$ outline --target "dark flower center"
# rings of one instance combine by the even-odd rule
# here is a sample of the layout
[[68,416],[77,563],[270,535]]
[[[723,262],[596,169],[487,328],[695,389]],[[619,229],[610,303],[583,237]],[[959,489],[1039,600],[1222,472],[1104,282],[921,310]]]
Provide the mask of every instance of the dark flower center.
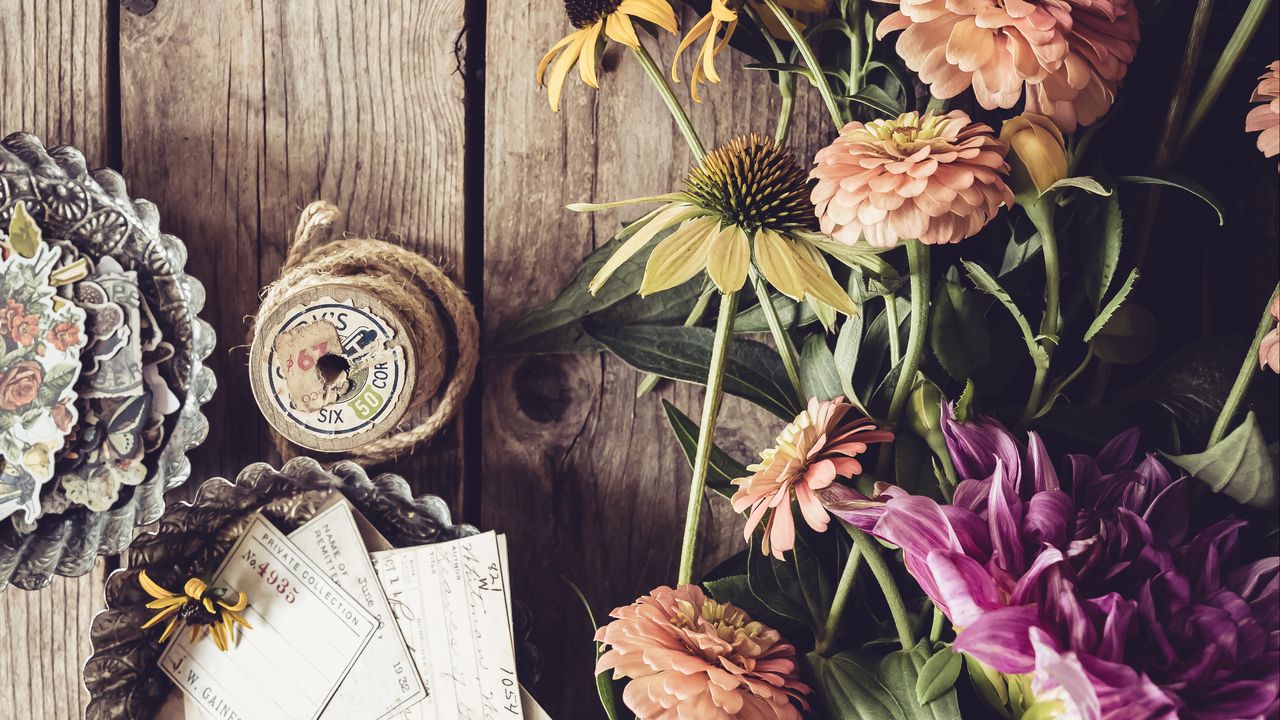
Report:
[[735,139],[707,155],[703,164],[691,170],[686,180],[686,190],[702,206],[719,214],[724,223],[736,225],[749,232],[765,228],[778,231],[813,227],[815,218],[814,209],[809,199],[806,175],[793,158],[770,139],[753,133]]
[[572,24],[579,29],[588,28],[606,16],[616,11],[622,0],[565,0],[565,6],[566,12]]

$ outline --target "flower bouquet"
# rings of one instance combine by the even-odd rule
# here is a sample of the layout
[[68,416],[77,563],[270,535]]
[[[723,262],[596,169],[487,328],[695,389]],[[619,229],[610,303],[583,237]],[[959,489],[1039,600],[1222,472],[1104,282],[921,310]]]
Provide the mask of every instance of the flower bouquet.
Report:
[[[499,352],[563,352],[602,347],[646,374],[642,395],[664,378],[706,385],[698,420],[666,403],[667,417],[693,471],[679,564],[673,582],[613,611],[595,634],[599,695],[608,717],[671,718],[1273,718],[1280,714],[1280,559],[1277,555],[1276,371],[1280,371],[1275,155],[1280,151],[1280,64],[1271,2],[1134,0],[687,0],[565,0],[571,32],[549,50],[535,73],[557,111],[573,70],[591,88],[602,86],[603,54],[621,50],[643,66],[695,158],[681,186],[631,200],[570,204],[573,213],[634,206],[637,217],[587,259],[561,295],[501,333]],[[720,92],[717,66],[736,60],[770,76],[781,98],[777,117],[759,117],[757,132],[705,148],[687,110]],[[750,466],[715,444],[723,394],[736,395],[778,417],[778,439]],[[740,515],[746,549],[695,578],[700,511],[709,502],[726,502]],[[831,124],[824,138],[791,137],[800,89],[813,90]],[[647,50],[645,33],[680,36],[668,71]],[[1231,266],[1203,247],[1235,244]]]

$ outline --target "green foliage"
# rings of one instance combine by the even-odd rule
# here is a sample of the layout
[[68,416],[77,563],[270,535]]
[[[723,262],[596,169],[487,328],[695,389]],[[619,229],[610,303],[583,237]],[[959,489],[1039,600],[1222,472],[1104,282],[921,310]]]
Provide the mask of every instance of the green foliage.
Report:
[[[731,484],[733,480],[749,476],[751,474],[747,469],[719,447],[713,444],[710,454],[710,466],[706,486],[726,498],[731,498],[737,488]],[[663,400],[662,404],[668,421],[687,460],[691,466],[696,452],[699,429],[698,425],[668,401]]]
[[1265,509],[1276,509],[1278,502],[1277,445],[1268,446],[1254,413],[1250,411],[1240,425],[1220,441],[1203,452],[1185,455],[1165,455],[1166,458],[1205,483],[1215,492],[1222,493],[1241,503]]

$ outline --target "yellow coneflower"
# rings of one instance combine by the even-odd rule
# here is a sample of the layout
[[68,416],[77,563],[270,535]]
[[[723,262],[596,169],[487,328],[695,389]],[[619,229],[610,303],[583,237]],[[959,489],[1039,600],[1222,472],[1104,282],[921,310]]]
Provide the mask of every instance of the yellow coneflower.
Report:
[[156,599],[146,604],[148,608],[159,611],[140,628],[147,629],[168,618],[168,622],[159,639],[163,643],[169,638],[180,621],[185,621],[191,632],[191,642],[197,641],[206,631],[212,636],[216,646],[224,652],[235,643],[235,628],[237,624],[253,629],[240,613],[248,606],[247,594],[220,587],[210,587],[200,579],[192,578],[185,582],[183,594],[171,592],[156,584],[142,570],[139,574],[139,582],[146,593]]
[[[695,102],[700,102],[698,87],[701,83],[718,83],[720,79],[715,67],[714,60],[728,45],[738,25],[744,0],[712,0],[710,10],[693,26],[682,40],[676,52],[671,72],[673,80],[679,84],[678,63],[683,52],[701,38],[705,38],[697,56],[690,80],[690,95]],[[769,33],[780,38],[786,37],[786,33],[776,15],[766,6],[758,0],[747,0]],[[826,12],[830,0],[775,0],[780,7],[803,12]]]
[[589,284],[593,294],[622,265],[664,230],[676,228],[651,251],[639,292],[643,296],[678,286],[704,270],[722,293],[736,292],[744,286],[752,263],[753,247],[755,267],[775,289],[797,301],[812,300],[849,315],[857,311],[850,297],[833,278],[828,264],[813,243],[815,216],[806,185],[805,172],[773,140],[753,134],[737,138],[707,155],[702,164],[692,169],[686,179],[684,192],[601,205],[569,205],[569,210],[589,211],[635,203],[661,201],[665,204],[628,228],[629,237]]
[[[641,47],[631,18],[648,21],[672,33],[677,32],[677,19],[667,0],[564,0],[565,9],[571,23],[577,29],[556,43],[540,62],[537,71],[538,86],[547,85],[550,105],[553,111],[558,111],[563,84],[569,72],[577,64],[583,82],[595,89],[599,87],[597,73],[601,35],[637,50]],[[559,55],[547,78],[547,67]]]

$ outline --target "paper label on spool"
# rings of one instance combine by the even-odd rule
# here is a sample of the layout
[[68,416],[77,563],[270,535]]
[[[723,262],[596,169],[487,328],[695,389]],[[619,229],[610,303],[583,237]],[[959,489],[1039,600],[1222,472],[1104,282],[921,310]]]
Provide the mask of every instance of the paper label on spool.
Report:
[[[250,362],[255,369],[255,393],[269,422],[294,443],[316,450],[335,451],[348,450],[383,434],[401,420],[408,403],[413,381],[412,363],[406,351],[404,335],[397,321],[378,312],[373,303],[312,294],[278,313],[261,348],[266,355]],[[260,346],[255,342],[255,356]]]

